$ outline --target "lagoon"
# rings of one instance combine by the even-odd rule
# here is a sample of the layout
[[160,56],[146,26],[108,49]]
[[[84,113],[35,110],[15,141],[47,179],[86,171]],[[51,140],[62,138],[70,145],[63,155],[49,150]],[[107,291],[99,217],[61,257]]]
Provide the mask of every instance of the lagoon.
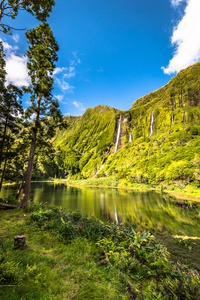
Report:
[[[81,188],[68,186],[64,183],[40,182],[36,182],[31,184],[31,190],[30,199],[35,203],[46,203],[49,205],[58,206],[68,210],[79,210],[85,215],[94,216],[103,221],[107,220],[120,222],[129,221],[133,223],[140,229],[149,229],[152,231],[159,231],[171,234],[194,236],[200,237],[200,205],[196,203],[191,203],[180,206],[167,196],[153,191],[148,191],[124,190],[108,188]],[[3,186],[0,196],[4,201],[15,196],[17,187],[15,186]]]

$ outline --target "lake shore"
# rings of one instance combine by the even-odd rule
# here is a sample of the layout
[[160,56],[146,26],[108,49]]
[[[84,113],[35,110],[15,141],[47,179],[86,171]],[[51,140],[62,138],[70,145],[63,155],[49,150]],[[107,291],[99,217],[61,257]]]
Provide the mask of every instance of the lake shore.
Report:
[[[121,181],[116,181],[114,177],[110,177],[108,178],[96,178],[81,180],[72,180],[66,179],[66,183],[70,186],[82,187],[101,188],[110,188],[119,189],[130,190],[151,191],[155,191],[159,193],[163,193],[168,194],[177,200],[192,201],[199,202],[200,204],[200,189],[194,188],[193,186],[189,185],[188,185],[182,189],[173,185],[166,186],[162,185],[159,185],[156,187],[145,184],[139,184],[135,183],[129,184],[125,181],[119,182]],[[59,179],[58,181],[55,182],[59,182]],[[65,181],[60,181],[63,182]]]
[[[61,183],[65,183],[69,186],[75,187],[104,188],[108,188],[126,190],[152,191],[155,191],[159,193],[163,193],[168,194],[172,197],[178,201],[179,200],[196,202],[200,202],[200,189],[195,187],[191,185],[187,185],[183,187],[172,185],[164,185],[153,186],[145,184],[132,183],[132,184],[128,183],[124,180],[121,182],[113,177],[104,177],[102,178],[94,178],[81,180],[67,179],[53,179],[47,180],[31,181],[34,182],[48,182]],[[14,182],[12,183],[4,183],[3,186],[16,185],[18,183]]]

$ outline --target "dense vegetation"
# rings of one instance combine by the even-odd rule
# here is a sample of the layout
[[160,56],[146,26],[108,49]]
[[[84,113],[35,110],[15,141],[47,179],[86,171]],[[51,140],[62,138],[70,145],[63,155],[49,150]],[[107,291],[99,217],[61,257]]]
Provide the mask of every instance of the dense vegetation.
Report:
[[[87,110],[82,117],[65,117],[66,127],[57,131],[56,136],[45,144],[40,143],[36,151],[33,169],[33,180],[53,178],[63,178],[84,179],[94,177],[115,176],[119,186],[130,187],[135,183],[154,185],[174,185],[182,188],[189,183],[198,189],[200,182],[200,93],[199,89],[200,63],[196,63],[188,68],[179,72],[166,86],[137,100],[129,111],[121,111],[105,106],[98,106]],[[7,162],[7,172],[4,179],[15,181],[21,180],[27,165],[27,143],[24,142],[23,153],[19,151],[17,156],[22,158],[16,160],[15,156]],[[121,115],[121,128],[117,150],[115,154],[115,145],[117,137],[118,124]],[[21,143],[17,137],[15,144]],[[40,136],[38,143],[41,141]]]
[[[84,115],[74,121],[74,118],[68,119],[69,127],[68,129],[58,132],[55,145],[58,152],[60,150],[65,171],[65,175],[73,175],[73,178],[89,178],[95,175],[103,163],[106,164],[98,174],[99,177],[106,176],[115,176],[127,186],[131,186],[135,182],[154,185],[161,184],[175,184],[181,187],[188,183],[191,183],[198,188],[200,184],[200,92],[199,88],[200,70],[200,63],[196,63],[188,68],[179,72],[166,86],[139,99],[135,102],[130,110],[125,112],[119,111],[103,106],[99,106],[92,109],[88,109]],[[118,151],[114,154],[118,123],[121,115],[121,129],[118,147]],[[131,132],[133,141],[129,142],[129,136]],[[151,124],[152,126],[152,137],[151,134]],[[153,122],[151,122],[153,114]]]
[[[4,212],[2,226],[3,234],[0,255],[0,281],[1,285],[0,296],[4,299],[105,299],[114,299],[118,298],[125,299],[198,299],[200,295],[200,285],[198,272],[182,262],[172,261],[170,255],[165,246],[161,245],[149,231],[137,231],[135,226],[129,224],[103,223],[93,217],[89,218],[78,212],[65,211],[58,208],[52,208],[40,205],[31,207],[25,212]],[[14,235],[25,234],[27,239],[29,250],[12,248]],[[187,253],[191,251],[189,247],[178,245]]]
[[56,148],[62,152],[63,161],[66,174],[74,175],[77,174],[86,178],[93,176],[100,167],[106,157],[111,153],[111,149],[113,145],[113,137],[115,136],[116,110],[105,106],[98,106],[93,109],[87,109],[86,113],[81,118],[66,118],[69,125],[68,128],[58,132],[55,141]]

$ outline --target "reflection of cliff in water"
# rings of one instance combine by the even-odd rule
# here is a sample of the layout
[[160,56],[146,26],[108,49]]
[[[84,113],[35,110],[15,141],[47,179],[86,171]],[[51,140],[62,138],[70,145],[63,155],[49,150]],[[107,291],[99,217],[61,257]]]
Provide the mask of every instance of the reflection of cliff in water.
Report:
[[[193,207],[182,205],[182,207],[171,202],[163,198],[162,195],[154,192],[141,192],[130,190],[91,188],[83,188],[69,187],[64,184],[42,183],[33,183],[31,187],[31,193],[30,198],[35,200],[34,202],[39,203],[41,202],[56,206],[60,206],[67,210],[69,209],[82,211],[83,215],[95,216],[103,221],[109,220],[118,222],[131,221],[138,229],[147,228],[152,230],[158,230],[170,232],[174,234],[183,234],[200,236],[200,231],[198,219],[199,210],[199,206],[197,203],[195,208]],[[15,195],[15,189],[10,187],[3,187],[1,197],[9,197],[9,195]]]

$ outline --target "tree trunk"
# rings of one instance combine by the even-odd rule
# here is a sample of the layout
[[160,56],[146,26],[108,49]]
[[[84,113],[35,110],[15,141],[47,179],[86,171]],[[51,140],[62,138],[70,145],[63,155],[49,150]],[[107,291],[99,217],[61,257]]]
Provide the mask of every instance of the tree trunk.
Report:
[[36,144],[37,130],[37,124],[39,119],[40,105],[41,97],[38,97],[37,104],[37,108],[35,116],[35,120],[33,129],[31,146],[30,150],[28,167],[26,173],[24,189],[21,202],[18,208],[19,209],[23,209],[23,207],[28,206],[28,205],[30,190],[31,181],[34,158]]
[[[0,193],[1,191],[2,186],[5,173],[7,160],[7,155],[6,155],[5,162],[4,161],[4,166],[1,177],[0,188]],[[7,148],[6,154],[8,153],[8,145]]]
[[17,193],[15,197],[16,201],[18,198],[20,193],[23,186],[26,175],[26,172],[25,175],[24,175],[21,183],[18,189]]
[[6,117],[5,126],[4,128],[3,139],[0,152],[0,167],[1,165],[3,153],[3,151],[6,135],[7,125],[8,117]]

